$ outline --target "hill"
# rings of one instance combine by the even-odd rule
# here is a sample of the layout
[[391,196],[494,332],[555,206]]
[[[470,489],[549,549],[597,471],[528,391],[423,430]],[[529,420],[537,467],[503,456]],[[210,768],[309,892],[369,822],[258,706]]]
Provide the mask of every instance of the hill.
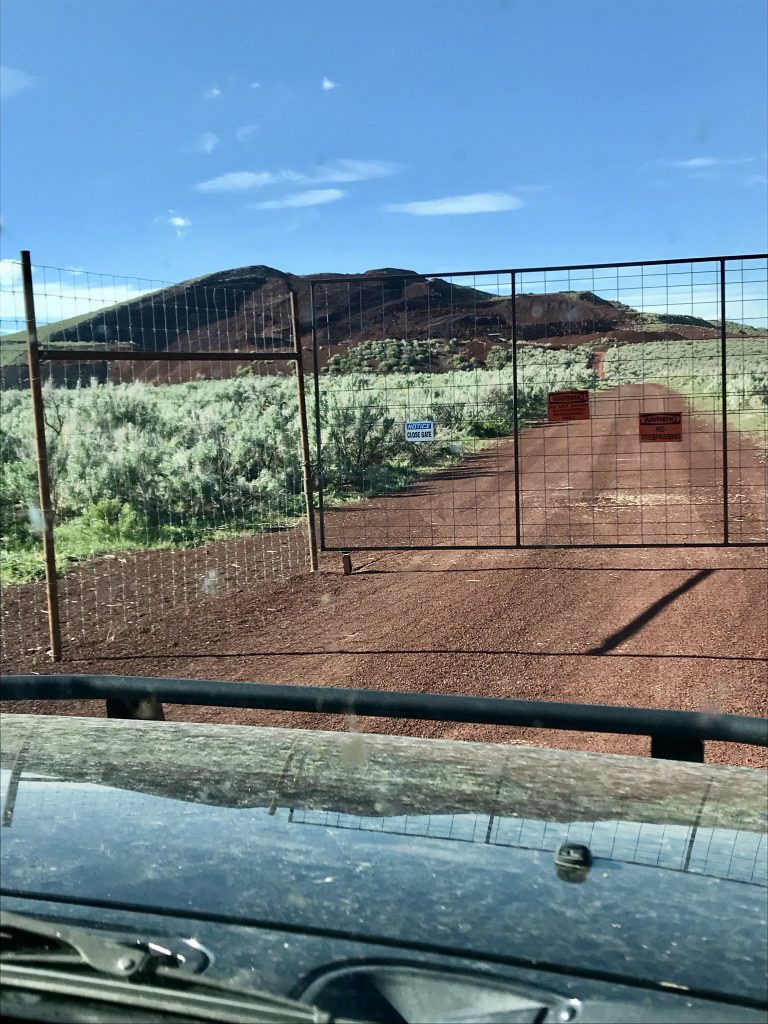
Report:
[[[309,279],[261,265],[223,271],[197,278],[73,319],[43,326],[39,332],[44,345],[52,347],[86,346],[162,352],[236,350],[252,352],[287,348],[291,343],[288,290],[298,292],[303,348],[311,346]],[[322,363],[360,342],[390,339],[452,339],[481,364],[492,346],[509,342],[514,327],[512,298],[442,279],[430,279],[409,270],[387,268],[345,278],[335,273],[315,276],[316,323]],[[716,326],[696,317],[643,313],[588,291],[518,294],[515,312],[519,340],[565,348],[589,342],[629,343],[657,339],[674,340],[716,337]],[[71,385],[79,379],[141,379],[149,381],[178,381],[201,375],[219,377],[236,373],[237,363],[134,362],[129,366],[98,360],[85,364],[53,364],[56,380]],[[2,338],[0,369],[4,388],[26,385],[24,338],[19,334]]]

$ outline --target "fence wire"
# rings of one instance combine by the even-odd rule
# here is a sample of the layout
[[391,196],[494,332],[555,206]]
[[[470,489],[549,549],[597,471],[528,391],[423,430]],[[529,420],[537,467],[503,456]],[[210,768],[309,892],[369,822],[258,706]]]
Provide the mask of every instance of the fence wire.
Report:
[[[40,538],[42,526],[35,472],[32,414],[26,353],[24,298],[20,262],[4,259],[0,264],[0,599],[2,653],[5,659],[45,649],[48,630],[44,584],[40,582],[43,572],[43,556]],[[33,569],[16,568],[16,559],[40,561]]]
[[[614,863],[677,872],[768,888],[768,836],[752,815],[734,816],[732,806],[708,805],[707,825],[634,820],[629,805],[615,801],[616,818],[561,821],[479,812],[363,815],[343,810],[279,805],[259,806],[247,802],[262,795],[258,789],[248,794],[238,793],[246,802],[240,806],[212,803],[229,834],[237,835],[238,827],[253,841],[254,831],[262,838],[273,830],[277,843],[284,839],[287,829],[319,828],[327,832],[336,831],[342,859],[348,853],[343,844],[345,832],[390,837],[392,859],[397,858],[397,849],[417,854],[418,844],[466,844],[488,848],[491,858],[497,850],[518,850],[534,854],[547,854],[551,872],[555,874],[554,854],[563,842],[587,845],[594,858],[591,870],[599,874]],[[78,785],[55,774],[24,772],[19,803],[11,786],[10,770],[0,769],[2,819],[4,827],[12,827],[17,821],[51,823],[56,830],[78,828]],[[103,783],[89,783],[94,789],[109,793],[121,823],[134,823],[139,831],[167,825],[154,812],[147,818],[148,804],[158,798],[142,790],[140,779],[130,779],[139,790],[115,788],[103,789]],[[173,827],[174,815],[188,813],[189,786],[169,802],[168,827]],[[238,791],[228,781],[227,799],[237,799]],[[446,871],[456,863],[455,849],[446,860]],[[359,860],[365,860],[364,846],[356,843]],[[164,778],[166,797],[174,781]],[[650,888],[657,888],[657,882],[648,878]],[[759,890],[751,898],[765,898]],[[321,799],[322,785],[315,796]],[[546,871],[547,861],[540,861]]]
[[728,430],[728,506],[730,535],[734,542],[765,542],[768,538],[768,258],[732,261],[725,266],[724,279],[727,350],[725,365],[727,426]]
[[[269,361],[267,354],[293,351],[288,291],[280,278],[256,290],[223,277],[222,283],[176,285],[38,266],[33,268],[56,549],[64,654],[107,642],[129,643],[150,634],[167,615],[205,617],[205,602],[242,593],[255,581],[283,578],[306,568],[305,533],[295,527],[303,512],[303,497],[295,373],[292,361]],[[47,648],[41,531],[20,273],[17,265],[3,280],[3,476],[3,631],[6,656],[35,654]],[[195,356],[171,358],[175,351]]]
[[[304,311],[314,335],[314,398],[321,537],[326,549],[609,545],[764,544],[768,539],[768,258],[760,256],[665,263],[432,275],[393,273],[313,281]],[[268,353],[288,353],[293,341],[285,278],[260,268],[222,273],[181,285],[37,265],[33,272],[42,366],[64,644],[127,642],[152,630],[164,615],[200,615],[200,603],[239,593],[256,580],[285,578],[307,566],[306,534],[298,528],[303,498],[294,368],[289,361],[268,361]],[[3,260],[0,284],[2,614],[5,651],[25,656],[46,650],[45,594],[20,264]]]
[[417,815],[373,818],[325,810],[294,809],[287,812],[287,819],[294,824],[437,840],[484,844],[491,846],[554,853],[563,842],[588,845],[594,857],[617,862],[646,866],[768,886],[768,838],[764,832],[715,825],[704,827],[636,822],[628,820],[568,822],[563,823],[525,818],[512,818],[476,813]]
[[381,278],[318,280],[313,284],[323,541],[326,549],[538,546],[764,544],[768,534],[768,259],[751,258],[429,276],[393,272]]

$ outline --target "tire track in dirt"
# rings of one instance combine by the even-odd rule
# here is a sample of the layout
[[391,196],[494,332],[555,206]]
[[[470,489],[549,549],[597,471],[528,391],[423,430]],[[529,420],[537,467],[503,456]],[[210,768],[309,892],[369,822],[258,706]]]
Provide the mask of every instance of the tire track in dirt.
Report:
[[[126,633],[96,651],[69,658],[58,670],[335,685],[691,709],[768,715],[768,551],[764,548],[673,547],[669,548],[370,552],[356,555],[356,574],[343,578],[339,555],[325,555],[320,574],[256,585],[244,592],[210,598],[159,618],[137,652],[134,636]],[[663,405],[684,400],[665,389],[650,388],[640,395],[630,389],[596,395],[591,424],[548,425],[524,432],[520,451],[531,486],[523,489],[522,526],[525,540],[597,532],[598,525],[623,536],[645,537],[649,529],[715,539],[722,528],[722,496],[716,424],[684,409],[684,446],[641,446],[637,438],[638,398]],[[508,441],[453,470],[424,480],[409,492],[328,513],[331,530],[350,529],[350,516],[370,515],[366,531],[398,529],[391,516],[414,515],[405,528],[439,539],[441,531],[471,531],[480,538],[500,530],[500,497],[514,496]],[[199,708],[168,708],[169,719],[309,726],[549,745],[627,753],[648,752],[645,739],[478,726],[366,719],[356,723],[337,717]],[[741,456],[735,470],[753,490],[743,530],[765,530],[765,469],[746,440],[733,436]],[[670,481],[686,503],[638,506],[630,501],[602,508],[604,494],[653,496]],[[729,763],[766,765],[765,751],[712,743],[707,757]],[[101,708],[82,702],[68,706],[69,713],[102,713]],[[63,710],[59,705],[37,704],[37,711]]]
[[[588,421],[537,425],[522,432],[520,445],[521,537],[524,544],[566,545],[581,544],[718,544],[723,538],[722,432],[718,417],[692,412],[686,398],[662,385],[630,385],[595,393],[590,397],[591,417]],[[370,548],[436,546],[502,546],[515,544],[514,443],[502,438],[452,469],[428,476],[403,492],[326,512],[326,542],[329,547]],[[747,438],[732,430],[729,434],[729,511],[732,543],[765,542],[768,538],[768,466]],[[639,413],[681,412],[683,441],[675,444],[639,442]]]

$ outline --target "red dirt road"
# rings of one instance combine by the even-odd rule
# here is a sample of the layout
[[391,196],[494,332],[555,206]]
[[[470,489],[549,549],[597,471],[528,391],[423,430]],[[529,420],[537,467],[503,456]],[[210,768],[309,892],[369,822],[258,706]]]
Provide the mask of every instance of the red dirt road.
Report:
[[[349,686],[677,708],[768,715],[768,550],[764,547],[723,548],[677,547],[668,549],[373,552],[355,555],[355,575],[342,577],[340,555],[327,555],[320,574],[265,583],[235,594],[209,596],[158,617],[138,640],[133,626],[105,645],[70,648],[58,671],[209,678]],[[683,446],[640,445],[637,436],[637,398],[623,388],[621,397],[601,394],[588,424],[552,425],[526,432],[522,440],[524,540],[554,543],[583,531],[586,543],[602,529],[636,542],[655,533],[687,540],[718,540],[723,525],[717,429],[705,418],[691,417],[680,398],[667,392],[645,395],[670,408],[673,401],[683,410]],[[509,494],[496,470],[509,455],[507,443],[473,458],[453,473],[429,478],[407,493],[328,514],[329,537],[368,516],[359,532],[399,529],[427,533],[437,542],[450,543],[441,531],[491,538],[511,521],[498,513]],[[559,746],[625,753],[647,753],[647,739],[476,726],[365,719],[355,723],[329,716],[168,707],[168,718],[402,732],[418,735]],[[765,529],[765,465],[738,435],[731,443],[733,494],[739,494],[730,526],[747,539]],[[756,766],[768,764],[765,750],[710,743],[708,760]],[[6,654],[5,671],[46,670],[45,662]],[[103,713],[101,707],[83,702],[67,706],[68,713]],[[590,437],[590,453],[579,453],[577,441]],[[48,712],[62,707],[39,702],[33,710]]]
[[[313,577],[306,576],[236,597],[212,598],[184,617],[167,616],[141,646],[141,654],[128,639],[63,663],[59,671],[190,677],[351,686],[694,709],[717,709],[739,713],[768,715],[768,572],[764,550],[667,551],[577,552],[434,552],[382,555],[345,579],[338,564]],[[634,753],[647,751],[647,740],[483,727],[365,720],[356,726],[364,731],[405,731],[417,735],[491,739]],[[350,728],[344,719],[197,708],[168,708],[171,719],[303,725]],[[710,759],[753,765],[768,763],[762,751],[713,744]],[[69,708],[73,714],[102,710],[82,702]]]
[[[684,397],[662,386],[648,384],[616,388],[590,395],[591,418],[587,421],[540,425],[522,432],[520,445],[521,539],[524,544],[562,545],[581,544],[709,544],[722,542],[724,517],[721,425],[718,417],[692,413]],[[484,448],[456,468],[432,476],[399,494],[343,508],[327,516],[326,541],[329,547],[507,546],[515,544],[514,444],[504,438]],[[768,541],[768,464],[744,436],[733,430],[729,435],[729,534],[734,544]],[[682,413],[682,442],[672,444],[640,442],[639,413]]]

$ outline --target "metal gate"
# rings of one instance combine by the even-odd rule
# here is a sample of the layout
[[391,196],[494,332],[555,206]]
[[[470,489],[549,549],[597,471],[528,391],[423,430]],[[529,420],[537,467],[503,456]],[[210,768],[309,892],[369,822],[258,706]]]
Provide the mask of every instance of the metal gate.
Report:
[[321,547],[328,551],[386,549],[720,545],[768,544],[768,255],[757,255],[419,275],[397,270],[311,281],[311,301],[317,479]]
[[[311,482],[311,456],[298,316],[298,297],[279,278],[266,290],[239,287],[233,271],[228,283],[191,282],[152,288],[152,283],[83,273],[84,285],[71,282],[82,274],[37,265],[34,270],[27,250],[18,264],[17,292],[27,331],[13,332],[6,369],[15,377],[17,396],[10,388],[2,393],[15,417],[8,416],[8,458],[23,484],[28,465],[36,466],[39,504],[25,510],[22,490],[12,491],[2,532],[17,542],[4,548],[33,578],[3,592],[2,635],[6,651],[31,654],[45,649],[45,625],[52,659],[58,660],[65,649],[151,631],[157,618],[172,610],[199,609],[200,600],[237,592],[265,578],[283,578],[307,565],[318,568]],[[94,292],[103,306],[92,314],[70,315],[76,300],[88,303]],[[118,301],[129,280],[141,300]],[[32,402],[29,422],[19,414],[28,387]],[[26,521],[34,523],[33,543],[27,543]],[[45,321],[38,334],[36,302]],[[305,513],[305,530],[294,529]],[[17,358],[23,344],[27,361]]]

